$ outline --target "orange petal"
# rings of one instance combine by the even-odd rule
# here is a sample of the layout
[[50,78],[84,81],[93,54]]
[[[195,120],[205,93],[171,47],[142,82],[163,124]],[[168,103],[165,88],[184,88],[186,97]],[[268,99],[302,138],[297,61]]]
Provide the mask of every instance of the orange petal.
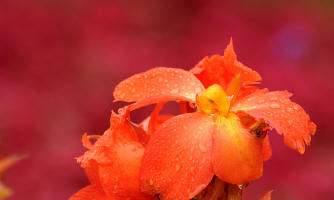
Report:
[[92,184],[101,185],[106,195],[110,197],[139,199],[146,198],[150,199],[151,197],[140,192],[139,183],[139,171],[144,150],[144,146],[140,142],[137,136],[137,131],[130,122],[126,119],[124,115],[120,115],[112,114],[111,119],[111,128],[106,131],[85,154],[78,159],[82,166],[85,170]]
[[118,84],[115,89],[113,94],[114,94],[115,101],[136,102],[146,99],[145,104],[147,105],[163,101],[178,100],[194,102],[195,100],[196,94],[203,92],[204,88],[200,81],[191,73],[182,69],[161,67],[157,67],[142,73],[134,75]]
[[83,188],[76,193],[68,199],[71,200],[93,200],[91,199],[100,200],[108,200],[107,196],[104,193],[101,187],[92,185],[90,185]]
[[248,130],[243,128],[237,116],[233,114],[229,114],[227,118],[223,117],[217,118],[216,124],[217,128],[214,134],[213,151],[213,165],[215,174],[223,181],[234,184],[242,184],[258,178],[262,175],[263,158],[262,153],[262,144],[263,140],[250,133]]
[[155,122],[150,128],[149,130],[149,124],[149,123],[151,119],[151,116],[147,117],[140,125],[145,131],[150,130],[150,134],[154,133],[157,128],[163,123],[167,120],[175,116],[173,115],[160,115],[156,117]]
[[18,153],[20,154],[15,154],[8,157],[4,159],[0,160],[0,175],[6,170],[13,165],[18,162],[27,157],[29,155],[26,153]]
[[232,103],[230,104],[233,104],[238,96],[240,90],[241,84],[241,73],[238,73],[231,81],[228,86],[226,92],[227,95],[231,98],[230,102]]
[[262,200],[271,200],[271,197],[273,190],[271,190],[265,194],[261,199]]
[[316,129],[316,125],[310,121],[309,115],[304,111],[302,107],[295,103],[289,100],[289,98],[292,94],[286,91],[281,91],[269,92],[266,90],[262,90],[257,92],[243,98],[236,102],[231,109],[233,111],[237,111],[241,110],[249,114],[258,119],[264,119],[269,124],[276,129],[278,133],[284,135],[284,143],[291,148],[298,151],[299,153],[303,154],[305,150],[305,143],[309,146],[311,139],[311,135],[314,135]]
[[227,88],[227,85],[240,71],[242,76],[242,83],[244,84],[241,90],[247,90],[246,85],[251,84],[257,83],[261,80],[261,76],[255,71],[245,66],[236,60],[236,56],[233,49],[232,40],[227,47],[224,53],[224,57],[219,55],[215,55],[211,57],[206,57],[199,62],[194,68],[190,70],[203,84],[206,88],[214,84],[220,84],[223,88]]
[[270,159],[272,155],[272,151],[269,140],[269,136],[268,135],[264,138],[263,145],[263,161],[266,161]]
[[193,113],[183,114],[170,119],[161,125],[151,137],[146,147],[143,159],[140,177],[143,191],[153,194],[159,194],[162,199],[169,200],[178,200],[191,199],[207,186],[213,176],[211,161],[212,135],[213,121],[206,115],[198,113]]
[[139,172],[144,151],[143,146],[139,143],[126,140],[122,140],[118,139],[114,144],[110,150],[108,156],[112,159],[113,163],[109,165],[99,165],[99,171],[101,184],[107,196],[114,197],[136,199],[140,200],[143,199],[153,199],[153,197],[143,193],[140,191],[139,182]]
[[98,169],[98,165],[96,161],[94,160],[90,160],[86,167],[84,168],[86,175],[88,178],[91,184],[94,185],[100,186],[101,185],[100,182],[100,177]]

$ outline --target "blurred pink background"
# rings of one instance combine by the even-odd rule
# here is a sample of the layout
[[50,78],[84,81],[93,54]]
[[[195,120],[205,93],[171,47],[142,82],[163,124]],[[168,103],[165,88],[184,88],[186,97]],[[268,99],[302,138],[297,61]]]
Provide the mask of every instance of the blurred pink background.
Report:
[[334,124],[334,106],[333,102],[334,92],[334,2],[330,0],[320,1],[315,0],[289,1],[248,0],[225,3],[221,1],[190,1],[182,0],[154,1],[116,0],[112,1],[74,0],[2,0],[0,4],[0,151],[4,156],[19,152],[29,152],[31,156],[9,169],[5,177],[5,183],[16,192],[9,200],[55,200],[66,199],[80,188],[88,184],[83,171],[73,158],[83,153],[84,149],[81,145],[81,135],[85,132],[92,134],[100,134],[108,127],[110,111],[118,106],[113,104],[112,91],[116,84],[126,77],[156,66],[180,67],[189,69],[205,56],[223,52],[231,36],[233,37],[235,49],[240,61],[259,72],[263,78],[262,87],[267,87],[273,90],[288,90],[294,94],[292,99],[302,105],[318,126],[317,134],[303,156],[285,147],[281,137],[274,132],[270,133],[274,156],[265,164],[263,177],[251,183],[244,193],[244,200],[258,199],[268,191],[274,188],[273,199],[311,200],[316,199],[329,200],[334,198],[333,184],[334,180]]

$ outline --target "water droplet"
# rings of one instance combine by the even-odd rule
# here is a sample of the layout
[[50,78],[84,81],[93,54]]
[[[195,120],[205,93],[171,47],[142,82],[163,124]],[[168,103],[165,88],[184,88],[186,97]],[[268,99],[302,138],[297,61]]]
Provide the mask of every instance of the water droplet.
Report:
[[120,98],[124,98],[125,96],[124,92],[123,94],[122,92],[119,96]]
[[194,146],[192,146],[190,150],[191,152],[192,154],[194,150]]
[[190,169],[190,171],[193,175],[194,173],[195,167],[192,166]]
[[237,185],[240,190],[244,190],[248,185],[250,183],[245,183],[243,184],[239,184]]
[[158,79],[159,82],[162,82],[163,80],[162,76],[161,78],[160,76]]
[[195,85],[195,82],[191,82],[190,85],[193,86]]
[[200,151],[205,152],[207,151],[207,148],[204,146],[200,144],[199,143],[199,147]]
[[298,106],[296,105],[295,105],[292,107],[296,110],[298,110]]
[[276,103],[274,103],[270,105],[270,107],[275,109],[280,108],[280,105]]
[[152,187],[153,183],[153,180],[151,179],[150,178],[149,183]]
[[274,101],[278,99],[277,97],[271,97],[270,100]]
[[180,165],[176,165],[176,171],[179,171],[180,169]]
[[197,93],[201,92],[202,90],[200,88],[196,88],[195,91]]

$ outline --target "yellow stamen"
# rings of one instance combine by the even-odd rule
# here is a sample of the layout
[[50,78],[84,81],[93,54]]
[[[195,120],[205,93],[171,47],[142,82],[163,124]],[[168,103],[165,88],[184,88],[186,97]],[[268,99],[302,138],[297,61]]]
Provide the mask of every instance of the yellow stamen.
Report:
[[215,84],[212,85],[208,88],[207,88],[201,96],[197,96],[196,101],[196,103],[200,110],[207,114],[218,114],[224,116],[228,114],[231,104],[234,103],[239,93],[241,85],[241,75],[239,72],[232,80],[229,84],[225,93],[224,89],[220,86],[221,85]]
[[226,94],[231,98],[230,100],[232,105],[234,103],[239,93],[241,85],[241,73],[238,73],[231,81],[228,86],[228,87],[226,91]]
[[222,87],[217,84],[215,84],[206,89],[202,95],[197,97],[196,102],[198,106],[204,113],[209,114],[216,114],[214,113],[220,114],[224,116],[228,113],[230,106],[230,102],[228,99],[228,97]]

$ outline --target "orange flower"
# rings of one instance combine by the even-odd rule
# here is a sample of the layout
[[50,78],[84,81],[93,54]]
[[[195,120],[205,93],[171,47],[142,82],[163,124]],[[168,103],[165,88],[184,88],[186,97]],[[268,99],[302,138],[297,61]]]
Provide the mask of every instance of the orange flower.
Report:
[[[142,193],[139,186],[139,171],[143,154],[146,135],[142,129],[129,122],[126,118],[127,117],[125,113],[118,115],[113,113],[111,117],[111,124],[110,129],[106,130],[102,136],[88,136],[85,133],[82,138],[83,144],[88,150],[85,154],[77,159],[81,164],[85,171],[90,181],[90,185],[82,189],[72,196],[69,200],[88,200],[95,199],[99,200],[110,199],[130,199],[147,200],[154,199],[153,196]],[[90,142],[90,138],[97,138],[97,140],[93,146]]]
[[214,174],[226,183],[241,184],[259,178],[262,174],[263,161],[270,157],[271,151],[267,135],[268,124],[284,136],[284,141],[286,145],[302,154],[305,150],[305,143],[309,146],[311,137],[315,132],[316,127],[304,110],[297,104],[289,100],[291,94],[286,91],[269,92],[266,88],[261,90],[251,84],[258,83],[261,79],[259,74],[238,62],[231,42],[226,49],[223,57],[216,55],[210,58],[205,58],[193,69],[189,72],[181,69],[160,67],[133,76],[123,81],[115,88],[114,95],[116,101],[136,102],[129,106],[128,111],[150,104],[171,101],[186,101],[197,108],[196,112],[183,114],[172,118],[161,124],[151,136],[146,147],[140,172],[140,180],[143,191],[153,194],[158,194],[164,199],[191,199],[207,186]]

